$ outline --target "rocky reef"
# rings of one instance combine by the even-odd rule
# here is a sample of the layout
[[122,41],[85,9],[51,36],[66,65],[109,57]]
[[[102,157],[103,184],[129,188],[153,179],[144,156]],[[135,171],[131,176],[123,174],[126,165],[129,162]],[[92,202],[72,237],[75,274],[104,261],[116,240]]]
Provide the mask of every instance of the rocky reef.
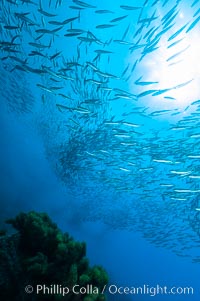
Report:
[[2,232],[0,239],[0,289],[3,301],[17,300],[24,301],[47,300],[52,301],[56,300],[85,301],[105,301],[104,287],[108,282],[108,276],[105,270],[100,266],[96,266],[90,267],[88,259],[86,257],[86,244],[83,242],[77,242],[67,233],[63,233],[51,220],[46,213],[38,213],[33,211],[28,213],[21,213],[13,219],[6,221],[16,229],[16,234],[8,235]]

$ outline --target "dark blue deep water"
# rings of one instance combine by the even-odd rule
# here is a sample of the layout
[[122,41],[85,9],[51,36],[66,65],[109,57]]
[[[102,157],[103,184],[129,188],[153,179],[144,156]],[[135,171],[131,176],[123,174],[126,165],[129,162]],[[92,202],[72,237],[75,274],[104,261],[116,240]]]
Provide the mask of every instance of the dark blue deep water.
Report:
[[[0,226],[4,226],[4,220],[24,211],[47,212],[63,231],[68,231],[75,239],[87,242],[87,255],[91,264],[101,264],[108,272],[111,286],[126,287],[152,287],[152,293],[134,294],[114,294],[107,292],[107,300],[182,300],[199,301],[200,294],[200,144],[200,0],[125,0],[91,0],[87,2],[79,1],[50,0],[46,1],[0,0],[0,193]],[[153,294],[153,287],[179,288],[177,294]],[[193,287],[193,294],[182,293],[185,287]]]

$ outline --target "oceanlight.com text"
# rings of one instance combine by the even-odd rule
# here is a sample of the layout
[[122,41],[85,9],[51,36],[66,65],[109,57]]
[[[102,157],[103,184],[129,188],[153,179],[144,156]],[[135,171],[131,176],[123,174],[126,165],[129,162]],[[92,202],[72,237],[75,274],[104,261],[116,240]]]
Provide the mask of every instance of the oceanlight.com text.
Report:
[[157,284],[156,286],[152,286],[145,284],[141,286],[136,287],[132,286],[118,286],[113,284],[108,286],[107,290],[109,294],[116,295],[114,294],[127,295],[149,295],[153,297],[153,296],[160,295],[193,295],[194,291],[193,287],[184,287],[178,286],[180,287],[175,286],[171,287],[165,286],[161,286]]

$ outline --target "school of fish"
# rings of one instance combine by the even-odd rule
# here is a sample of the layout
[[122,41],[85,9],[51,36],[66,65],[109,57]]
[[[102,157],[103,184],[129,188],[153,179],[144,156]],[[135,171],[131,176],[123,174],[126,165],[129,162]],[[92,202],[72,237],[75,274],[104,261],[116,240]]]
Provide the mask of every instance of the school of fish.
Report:
[[[159,68],[159,64],[150,64],[160,57],[173,77],[174,68],[181,68],[186,55],[190,55],[192,43],[185,43],[187,37],[200,32],[200,0],[186,0],[105,1],[89,0],[85,2],[77,0],[39,0],[0,0],[0,57],[1,99],[5,101],[9,111],[30,117],[43,139],[47,157],[58,178],[65,184],[72,199],[77,200],[81,209],[76,217],[82,220],[91,221],[100,220],[113,229],[122,229],[140,231],[147,240],[160,247],[168,248],[180,256],[191,257],[194,262],[200,262],[200,116],[200,99],[191,97],[192,85],[200,86],[199,77],[189,77],[183,80],[176,78],[176,83],[162,86],[160,74],[153,76]],[[182,90],[190,101],[183,106],[179,106],[181,95]],[[163,46],[167,57],[162,57]],[[187,75],[187,70],[180,70]],[[197,93],[200,98],[200,87]]]

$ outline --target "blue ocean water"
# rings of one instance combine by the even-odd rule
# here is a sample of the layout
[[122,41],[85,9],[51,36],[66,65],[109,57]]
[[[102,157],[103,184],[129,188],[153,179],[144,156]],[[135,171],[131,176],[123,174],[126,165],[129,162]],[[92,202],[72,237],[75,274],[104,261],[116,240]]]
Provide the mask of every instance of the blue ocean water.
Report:
[[89,1],[51,1],[1,1],[1,33],[0,44],[1,56],[0,75],[1,79],[0,128],[1,141],[0,156],[1,183],[0,188],[1,212],[1,225],[6,218],[14,216],[21,211],[45,211],[55,220],[63,231],[68,231],[77,239],[87,241],[87,254],[92,264],[102,264],[108,272],[111,285],[127,287],[193,287],[194,293],[190,295],[178,294],[114,294],[107,292],[108,300],[148,300],[152,298],[159,300],[199,300],[199,260],[199,235],[200,231],[199,216],[199,158],[199,85],[200,79],[199,52],[199,28],[200,12],[199,1],[160,1]]

